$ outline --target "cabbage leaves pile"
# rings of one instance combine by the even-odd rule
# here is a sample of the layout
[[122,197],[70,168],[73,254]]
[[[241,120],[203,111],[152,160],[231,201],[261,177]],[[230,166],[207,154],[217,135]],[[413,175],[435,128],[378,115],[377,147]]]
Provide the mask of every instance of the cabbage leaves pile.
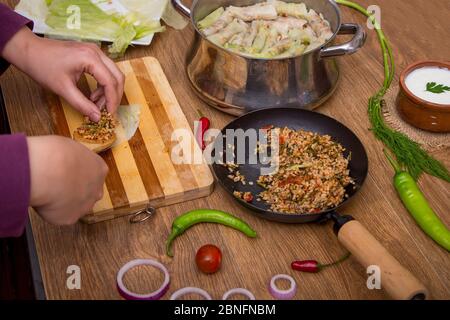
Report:
[[180,29],[184,28],[187,22],[175,12],[168,0],[121,0],[120,3],[130,12],[126,14],[115,12],[106,12],[100,9],[94,2],[98,4],[105,0],[21,0],[15,10],[26,12],[32,19],[44,22],[49,28],[46,34],[61,38],[99,41],[104,39],[113,43],[109,46],[109,54],[114,57],[122,56],[133,40],[137,40],[158,32],[164,31],[165,27],[161,25],[159,18],[154,18],[162,16],[165,22],[170,26]]
[[[153,33],[160,32],[164,30],[159,21],[140,21],[134,14],[122,15],[115,13],[107,13],[101,10],[89,0],[47,0],[48,10],[48,14],[45,23],[56,33],[61,36],[76,37],[81,39],[96,40],[107,39],[112,42],[109,48],[109,53],[114,56],[121,56],[134,39],[139,39]],[[79,16],[80,22],[79,27],[70,27],[70,23],[76,13],[72,8],[79,8]]]

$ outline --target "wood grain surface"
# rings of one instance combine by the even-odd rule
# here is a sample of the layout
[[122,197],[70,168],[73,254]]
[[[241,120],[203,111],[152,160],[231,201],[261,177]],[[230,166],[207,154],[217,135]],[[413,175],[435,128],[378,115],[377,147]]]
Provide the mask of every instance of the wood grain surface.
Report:
[[[148,57],[118,62],[118,66],[125,75],[125,83],[123,105],[140,105],[140,123],[136,133],[130,141],[119,142],[111,149],[101,153],[110,170],[106,179],[103,198],[94,206],[92,213],[85,216],[82,221],[89,223],[95,223],[135,213],[149,205],[155,208],[211,195],[214,182],[212,174],[206,163],[192,164],[174,164],[170,153],[176,142],[171,138],[176,130],[181,130],[187,135],[189,150],[194,150],[192,154],[202,154],[195,139],[190,126],[157,59]],[[78,127],[82,124],[84,117],[64,100],[48,92],[47,100],[56,134],[71,138]],[[82,77],[79,85],[87,96],[97,88],[94,78]],[[119,137],[125,137],[124,129],[119,122],[116,132]]]
[[[218,187],[210,197],[161,208],[153,218],[142,224],[130,225],[126,217],[93,225],[78,224],[72,227],[54,227],[44,222],[35,214],[30,215],[46,293],[49,299],[120,299],[115,287],[115,277],[120,267],[131,259],[142,258],[156,258],[168,266],[172,279],[169,294],[182,287],[193,286],[204,288],[216,299],[220,299],[224,292],[235,287],[246,287],[260,299],[271,299],[266,286],[273,274],[284,273],[292,275],[298,283],[297,299],[383,299],[388,298],[382,290],[368,290],[366,286],[367,272],[352,258],[340,265],[318,274],[300,274],[289,269],[293,259],[316,259],[324,263],[340,257],[344,252],[332,230],[331,225],[284,225],[261,220],[253,216]],[[368,129],[367,100],[382,84],[383,72],[380,50],[374,31],[370,30],[366,46],[355,55],[339,58],[342,78],[336,94],[316,111],[332,116],[350,128],[360,137],[368,152],[370,165],[368,178],[363,189],[341,212],[355,216],[387,249],[390,253],[427,286],[433,299],[450,299],[450,255],[423,233],[405,209],[397,196],[392,183],[393,171],[382,153],[382,146]],[[371,0],[358,0],[366,7],[374,3],[381,7],[383,27],[393,46],[398,74],[407,64],[424,59],[447,60],[450,56],[450,39],[447,34],[450,27],[448,0],[411,1]],[[193,28],[189,27],[182,31],[169,30],[157,36],[150,47],[135,47],[127,52],[126,59],[153,55],[159,60],[191,126],[198,117],[197,109],[210,118],[215,128],[222,128],[232,117],[211,109],[195,96],[190,87],[183,68],[186,55],[193,38]],[[30,79],[12,67],[0,80],[12,130],[33,135],[53,134],[54,130],[41,89]],[[174,242],[175,257],[170,259],[164,255],[164,242],[169,232],[172,220],[185,211],[205,207],[225,210],[244,219],[259,232],[258,239],[249,239],[234,230],[221,226],[207,224],[196,226]],[[429,176],[423,176],[419,183],[433,207],[445,223],[450,226],[450,184]],[[223,266],[221,271],[211,277],[197,272],[194,260],[196,249],[207,243],[217,244],[223,251]],[[124,281],[130,288],[143,292],[156,288],[162,282],[159,273],[150,268],[139,268],[128,273]],[[75,264],[81,267],[81,290],[66,289],[67,267]],[[364,17],[352,10],[343,7],[343,22],[367,23]],[[434,154],[449,167],[450,159],[448,149]]]

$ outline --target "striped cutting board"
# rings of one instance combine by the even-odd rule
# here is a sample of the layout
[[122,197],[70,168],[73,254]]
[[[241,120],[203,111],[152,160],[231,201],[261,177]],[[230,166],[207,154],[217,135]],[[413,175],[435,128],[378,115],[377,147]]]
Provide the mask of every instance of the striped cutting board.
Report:
[[[131,214],[145,207],[149,204],[155,208],[207,196],[212,192],[214,181],[209,167],[205,164],[174,164],[171,159],[171,150],[175,144],[171,138],[175,129],[186,129],[190,136],[193,152],[201,152],[195,140],[188,122],[178,102],[158,61],[151,57],[119,62],[118,66],[126,76],[123,105],[139,104],[141,108],[140,125],[138,130],[132,139],[105,152],[101,155],[109,167],[110,171],[104,187],[104,197],[95,206],[92,213],[85,217],[84,222],[93,223]],[[68,105],[66,101],[48,93],[47,100],[52,116],[55,133],[67,137],[71,137],[73,132],[83,122],[83,117]],[[80,87],[87,94],[96,88],[96,83],[90,76],[80,80]]]

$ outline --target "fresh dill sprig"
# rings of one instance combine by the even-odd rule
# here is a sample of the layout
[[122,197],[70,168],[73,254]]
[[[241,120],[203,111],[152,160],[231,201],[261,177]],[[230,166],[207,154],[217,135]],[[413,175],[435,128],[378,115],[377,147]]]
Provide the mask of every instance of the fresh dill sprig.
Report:
[[345,0],[336,0],[336,3],[349,7],[358,11],[368,17],[374,26],[382,49],[385,76],[382,88],[373,96],[369,99],[368,110],[369,118],[372,126],[371,130],[377,138],[385,144],[395,155],[397,159],[406,170],[417,180],[424,172],[444,180],[450,183],[450,174],[447,168],[440,162],[427,153],[418,143],[412,140],[404,134],[389,127],[385,122],[382,113],[382,107],[385,102],[383,98],[393,81],[395,72],[394,60],[391,46],[388,41],[378,22],[373,15],[361,6],[353,2]]

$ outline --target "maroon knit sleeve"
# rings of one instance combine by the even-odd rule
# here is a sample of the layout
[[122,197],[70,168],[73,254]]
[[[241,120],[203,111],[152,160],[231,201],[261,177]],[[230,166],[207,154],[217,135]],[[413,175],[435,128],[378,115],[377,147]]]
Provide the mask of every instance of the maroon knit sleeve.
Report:
[[30,20],[18,14],[5,5],[0,2],[0,74],[7,68],[9,64],[3,59],[1,59],[1,55],[6,44],[13,36],[16,33],[24,26],[26,25],[32,29],[33,24]]
[[27,140],[24,134],[16,134],[14,135],[0,135],[0,238],[7,237],[16,237],[22,235],[27,220],[31,189],[29,157]]

